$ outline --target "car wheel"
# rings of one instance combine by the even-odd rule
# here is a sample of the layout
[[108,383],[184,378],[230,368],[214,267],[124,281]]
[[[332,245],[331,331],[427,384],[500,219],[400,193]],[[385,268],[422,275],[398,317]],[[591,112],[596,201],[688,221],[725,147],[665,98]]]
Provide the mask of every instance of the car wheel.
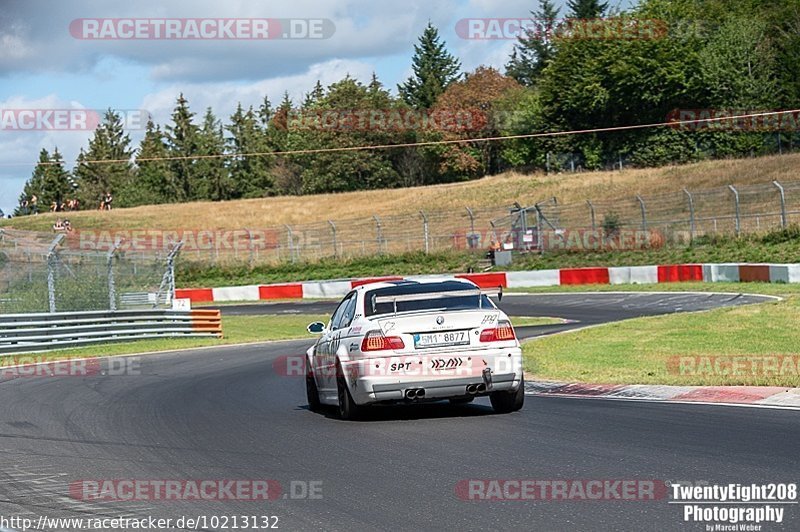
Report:
[[320,402],[318,389],[313,374],[309,371],[306,377],[306,389],[308,406],[311,411],[316,412],[320,411],[321,407],[321,402]]
[[338,411],[339,417],[344,420],[354,420],[359,418],[362,410],[353,400],[348,387],[341,370],[341,366],[337,365],[337,383]]
[[464,397],[462,398],[453,398],[449,399],[449,402],[453,405],[465,405],[473,402],[474,401],[474,397]]
[[503,414],[518,411],[523,407],[525,395],[524,384],[524,379],[521,379],[519,387],[516,391],[508,392],[504,391],[498,392],[494,392],[490,394],[490,401],[496,413]]

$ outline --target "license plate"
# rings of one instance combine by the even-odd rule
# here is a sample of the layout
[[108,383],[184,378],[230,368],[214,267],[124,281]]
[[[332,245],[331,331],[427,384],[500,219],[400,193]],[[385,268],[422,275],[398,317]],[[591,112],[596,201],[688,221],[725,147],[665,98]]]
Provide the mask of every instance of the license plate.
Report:
[[453,331],[449,332],[414,334],[414,340],[415,348],[419,349],[441,347],[445,347],[463,345],[469,345],[469,337],[467,331]]

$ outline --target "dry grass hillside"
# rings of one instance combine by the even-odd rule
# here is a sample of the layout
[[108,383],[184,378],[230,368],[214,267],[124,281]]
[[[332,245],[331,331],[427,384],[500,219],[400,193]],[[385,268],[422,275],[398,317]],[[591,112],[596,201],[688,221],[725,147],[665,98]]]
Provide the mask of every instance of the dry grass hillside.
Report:
[[[800,153],[759,158],[710,161],[680,166],[607,172],[588,172],[576,174],[526,175],[509,173],[464,183],[402,189],[383,190],[297,197],[282,197],[214,203],[202,202],[173,205],[147,206],[103,212],[88,211],[68,214],[73,225],[82,229],[120,228],[137,229],[155,228],[163,229],[210,228],[224,229],[268,227],[282,225],[402,214],[422,210],[429,212],[470,207],[477,209],[510,205],[516,201],[525,206],[555,196],[563,203],[581,202],[587,199],[599,201],[677,191],[683,187],[698,190],[731,184],[738,185],[800,180]],[[33,217],[23,217],[4,221],[2,225],[22,229],[48,230],[57,216],[49,213]]]

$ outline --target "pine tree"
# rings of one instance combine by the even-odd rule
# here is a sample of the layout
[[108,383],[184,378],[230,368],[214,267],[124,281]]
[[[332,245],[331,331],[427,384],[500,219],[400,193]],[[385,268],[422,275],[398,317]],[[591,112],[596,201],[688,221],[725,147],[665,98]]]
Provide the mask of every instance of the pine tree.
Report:
[[526,86],[533,86],[539,78],[542,71],[547,65],[555,54],[552,34],[558,17],[559,11],[551,0],[539,0],[540,7],[538,11],[531,13],[537,29],[520,36],[514,48],[509,62],[506,66],[506,75],[512,77],[519,83]]
[[400,95],[407,104],[418,109],[426,109],[432,107],[435,103],[437,98],[446,90],[449,85],[461,77],[460,73],[461,63],[447,51],[445,43],[441,42],[438,30],[429,22],[419,41],[419,45],[415,45],[415,53],[412,59],[412,64],[414,75],[398,87]]
[[30,178],[26,183],[19,199],[19,205],[15,211],[15,215],[32,214],[32,205],[23,208],[24,202],[30,202],[34,195],[37,199],[37,211],[42,212],[48,210],[51,204],[55,202],[61,203],[65,201],[72,191],[70,180],[70,174],[64,167],[64,160],[56,147],[52,155],[45,149],[41,150],[37,164]]
[[[201,189],[196,192],[201,197],[215,201],[220,201],[230,199],[232,195],[232,189],[229,172],[224,158],[219,157],[198,158],[196,171],[200,179]],[[225,140],[221,123],[216,119],[211,108],[208,108],[204,117],[203,125],[198,134],[198,156],[209,156],[222,155],[225,150]]]
[[266,131],[270,126],[271,121],[274,116],[274,111],[271,102],[266,94],[262,103],[258,110],[258,114],[261,128]]
[[311,93],[307,94],[303,104],[303,109],[307,109],[312,107],[323,99],[325,94],[324,90],[320,81],[318,80],[314,88]]
[[[81,150],[77,159],[77,165],[74,172],[79,188],[80,198],[84,206],[93,206],[98,203],[106,192],[117,193],[126,188],[130,187],[133,176],[133,167],[130,161],[134,151],[130,146],[130,138],[124,131],[122,120],[119,114],[110,109],[105,113],[103,121],[95,131],[87,150]],[[126,198],[119,197],[119,204],[126,204]],[[118,161],[111,163],[106,163],[101,161]]]
[[193,188],[197,185],[198,177],[195,170],[196,160],[192,158],[197,153],[198,127],[192,122],[195,114],[190,111],[188,103],[182,92],[177,99],[177,104],[172,114],[172,124],[167,126],[167,135],[169,152],[170,156],[178,158],[171,161],[170,166],[175,178],[175,197],[169,201],[185,201],[197,198]]
[[175,200],[178,195],[178,189],[170,161],[164,159],[169,157],[169,151],[164,134],[159,127],[149,120],[146,127],[146,131],[139,147],[136,159],[136,181],[137,185],[134,191],[129,192],[132,205],[138,205],[167,203]]
[[269,172],[269,164],[266,156],[258,155],[238,156],[234,154],[243,154],[262,153],[268,151],[265,138],[258,126],[256,115],[251,107],[245,112],[240,103],[225,129],[232,135],[227,140],[230,152],[235,155],[231,158],[230,168],[233,192],[233,197],[246,198],[264,197],[272,191],[272,182]]
[[568,0],[567,5],[570,11],[569,18],[580,19],[594,19],[603,17],[606,13],[608,9],[608,2],[601,2],[598,0]]

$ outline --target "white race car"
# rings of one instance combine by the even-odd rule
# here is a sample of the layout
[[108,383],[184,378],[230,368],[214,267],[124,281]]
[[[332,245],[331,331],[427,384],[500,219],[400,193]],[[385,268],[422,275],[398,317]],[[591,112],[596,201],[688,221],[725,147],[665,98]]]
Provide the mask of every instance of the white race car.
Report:
[[505,413],[519,410],[525,402],[521,350],[509,318],[487,297],[493,293],[503,297],[500,290],[482,290],[468,280],[446,280],[382,282],[364,285],[354,289],[341,301],[328,324],[317,322],[308,326],[308,332],[321,335],[316,344],[307,351],[307,396],[310,409],[316,411],[323,405],[336,406],[342,419],[356,419],[367,405],[449,400],[454,404],[467,403],[480,396],[488,396],[495,411]]

